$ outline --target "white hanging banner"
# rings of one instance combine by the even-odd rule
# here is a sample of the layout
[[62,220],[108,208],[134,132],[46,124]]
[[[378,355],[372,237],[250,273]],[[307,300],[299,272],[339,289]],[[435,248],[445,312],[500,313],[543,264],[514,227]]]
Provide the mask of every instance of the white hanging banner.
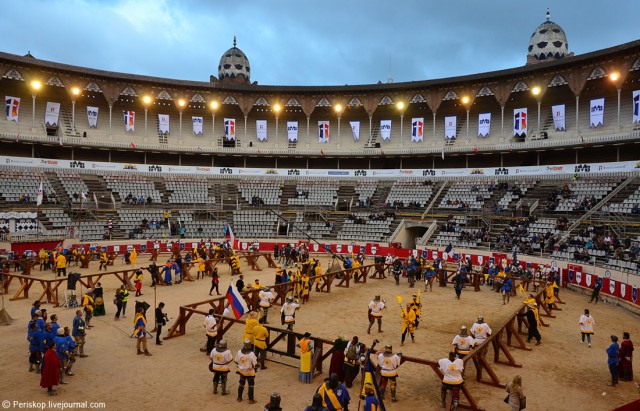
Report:
[[565,104],[560,105],[556,105],[552,106],[552,111],[554,123],[554,127],[556,131],[566,131],[565,116]]
[[265,120],[256,120],[256,127],[257,139],[260,141],[266,141],[267,139],[267,121]]
[[203,135],[203,117],[196,116],[192,116],[193,132],[194,135]]
[[135,112],[133,111],[124,111],[124,115],[125,127],[126,131],[135,131]]
[[391,136],[391,120],[381,120],[380,123],[380,133],[382,140],[389,141]]
[[99,108],[97,107],[87,106],[87,113],[88,123],[90,128],[97,128],[97,124],[98,118]]
[[636,90],[634,91],[633,92],[633,123],[640,121],[640,90]]
[[491,121],[491,113],[481,113],[480,115],[479,113],[478,130],[478,137],[482,137],[483,138],[487,137],[490,133]]
[[51,102],[47,102],[45,116],[45,126],[53,126],[57,127],[58,126],[60,110],[60,103]]
[[225,138],[228,140],[235,140],[235,133],[236,123],[235,119],[225,118],[224,121],[225,134]]
[[288,141],[293,141],[291,142],[297,141],[298,137],[298,130],[299,126],[297,121],[288,121],[287,124],[287,131]]
[[424,118],[412,118],[412,122],[411,141],[414,142],[419,142],[423,141],[424,123]]
[[457,127],[456,123],[457,121],[457,117],[455,116],[447,116],[449,117],[445,117],[445,139],[455,139],[456,137]]
[[598,99],[592,99],[590,102],[590,128],[595,128],[599,126],[604,126],[603,120],[604,112],[604,106],[605,102],[603,97]]
[[514,119],[513,134],[516,136],[525,136],[526,138],[528,121],[527,116],[527,108],[522,108],[518,109],[514,109]]
[[318,121],[318,132],[319,142],[324,143],[325,143],[329,142],[330,138],[330,122],[328,121]]
[[360,121],[351,121],[350,124],[354,141],[359,141],[360,135]]
[[6,111],[7,121],[13,121],[18,122],[20,102],[20,98],[8,96],[5,96],[6,107]]
[[163,134],[168,134],[170,130],[169,117],[169,115],[163,114],[158,114],[159,128],[160,133]]

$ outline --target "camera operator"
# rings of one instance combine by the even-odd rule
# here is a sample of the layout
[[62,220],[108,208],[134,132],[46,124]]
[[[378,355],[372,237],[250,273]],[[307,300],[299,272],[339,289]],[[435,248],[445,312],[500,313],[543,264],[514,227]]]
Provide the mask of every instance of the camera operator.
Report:
[[161,345],[163,344],[160,338],[162,327],[166,325],[168,320],[167,314],[162,311],[165,305],[163,302],[160,302],[158,306],[155,310],[156,332],[156,345]]

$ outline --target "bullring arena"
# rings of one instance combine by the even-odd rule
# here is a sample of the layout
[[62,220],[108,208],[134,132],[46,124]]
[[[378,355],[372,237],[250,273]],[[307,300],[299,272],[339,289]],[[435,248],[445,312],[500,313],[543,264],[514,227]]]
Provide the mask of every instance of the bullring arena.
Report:
[[[390,343],[402,356],[395,403],[386,392],[387,410],[440,410],[441,373],[436,362],[448,355],[454,335],[482,315],[493,330],[491,337],[465,359],[465,381],[459,409],[506,410],[504,385],[520,374],[529,410],[638,410],[639,386],[632,380],[611,387],[606,351],[612,335],[638,337],[640,158],[640,41],[577,55],[568,52],[563,30],[547,17],[531,36],[526,67],[445,79],[353,86],[265,86],[250,82],[249,59],[235,44],[221,56],[218,74],[205,83],[110,72],[0,52],[0,88],[6,96],[7,114],[0,119],[0,219],[3,274],[1,323],[0,401],[72,401],[104,403],[105,408],[180,409],[262,409],[274,391],[280,393],[283,410],[304,410],[328,375],[334,340],[356,336],[369,347],[378,338],[377,351]],[[212,307],[218,319],[218,332],[234,355],[242,346],[245,319],[224,312],[227,288],[237,281],[227,259],[208,253],[208,244],[227,241],[236,249],[247,286],[257,280],[276,295],[267,326],[270,332],[266,369],[256,372],[256,404],[235,401],[238,379],[232,366],[227,396],[213,395],[203,320]],[[70,262],[65,271],[80,273],[76,298],[101,281],[107,315],[93,317],[84,352],[54,398],[39,386],[39,375],[28,371],[27,326],[35,299],[64,326],[71,326],[76,310],[66,306],[68,279],[39,268],[42,249],[81,257],[81,264]],[[275,284],[274,245],[305,245],[322,267],[311,286],[309,301],[298,310],[292,333],[280,323],[279,310],[291,284]],[[157,260],[158,266],[203,245],[207,276],[195,280],[197,268],[186,262],[192,281],[151,287],[149,261]],[[156,304],[164,301],[169,320],[162,332],[163,345],[148,344],[151,356],[137,355],[133,336],[135,300],[148,303],[147,324],[154,324]],[[410,289],[405,269],[397,286],[390,265],[377,260],[388,257],[424,259],[423,269],[438,261],[433,289],[426,290],[422,280]],[[401,344],[401,307],[420,291],[422,316],[413,341]],[[509,303],[486,283],[490,264],[515,266]],[[314,345],[311,384],[298,381],[299,352],[294,343],[309,331]],[[524,299],[532,293],[540,310],[542,344],[528,343]],[[374,326],[368,335],[367,307],[376,294],[386,301],[381,332]],[[587,307],[596,321],[592,345],[581,344],[578,320]],[[122,284],[130,291],[126,318],[114,319],[113,295]],[[558,272],[558,294],[550,309],[544,302],[549,270]],[[459,300],[451,283],[462,265],[473,265]],[[363,255],[358,283],[342,259]],[[210,268],[218,267],[220,296],[209,296]],[[359,375],[350,391],[352,409],[357,409],[362,381]],[[249,309],[258,309],[257,290],[242,293]],[[136,270],[143,270],[142,295],[136,298],[133,280]],[[598,305],[589,302],[597,278],[603,282]],[[98,270],[101,249],[112,258],[105,271]],[[126,265],[123,256],[135,248],[138,260]]]

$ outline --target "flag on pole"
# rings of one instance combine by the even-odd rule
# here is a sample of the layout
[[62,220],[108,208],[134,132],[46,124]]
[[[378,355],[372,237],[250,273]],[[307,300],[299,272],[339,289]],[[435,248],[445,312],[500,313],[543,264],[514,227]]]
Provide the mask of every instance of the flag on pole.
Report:
[[441,157],[443,161],[445,158],[444,146],[443,148],[442,146]]
[[519,284],[518,291],[520,294],[524,295],[525,293],[525,291],[522,285],[523,284]]
[[18,133],[16,137],[16,143],[20,141],[20,133]]
[[444,252],[451,257],[453,256],[454,252],[453,246],[450,242],[446,248],[445,248]]
[[135,148],[137,148],[137,145],[135,143],[131,142],[130,143],[130,147]]
[[83,190],[81,193],[81,198],[83,203],[86,202],[87,198],[85,193]]
[[229,226],[228,224],[224,226],[225,234],[225,238],[230,240],[231,245],[233,246],[234,241],[235,237],[232,229],[230,225]]
[[245,301],[236,287],[232,284],[230,284],[226,294],[226,298],[233,313],[236,319],[240,319],[245,313],[249,311]]
[[363,382],[363,387],[361,395],[366,397],[365,389],[369,389],[373,391],[379,405],[378,410],[381,411],[386,411],[382,396],[375,376],[375,368],[372,364],[369,351],[367,351],[365,367],[365,372]]
[[41,206],[43,201],[43,183],[41,180],[40,183],[37,195],[37,207]]

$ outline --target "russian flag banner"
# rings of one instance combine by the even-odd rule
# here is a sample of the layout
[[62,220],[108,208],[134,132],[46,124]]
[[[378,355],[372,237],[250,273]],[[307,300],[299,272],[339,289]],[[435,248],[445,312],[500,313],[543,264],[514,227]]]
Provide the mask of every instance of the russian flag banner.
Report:
[[233,312],[236,318],[236,319],[240,319],[245,313],[249,311],[245,301],[236,287],[232,284],[230,284],[226,294],[226,298],[229,303],[229,307]]

